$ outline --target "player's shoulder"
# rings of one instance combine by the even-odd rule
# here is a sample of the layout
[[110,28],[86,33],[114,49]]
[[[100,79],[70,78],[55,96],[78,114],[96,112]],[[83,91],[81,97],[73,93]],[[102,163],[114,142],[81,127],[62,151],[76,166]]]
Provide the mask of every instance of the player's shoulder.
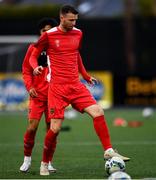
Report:
[[72,33],[76,34],[81,37],[82,37],[83,34],[81,30],[75,27],[73,27]]
[[35,43],[31,43],[31,45],[30,43],[28,48],[30,49],[34,48]]
[[28,47],[27,52],[31,52],[32,51],[34,47],[34,43],[32,43],[28,45]]
[[49,30],[45,32],[48,34],[50,33],[57,32],[58,31],[57,27],[54,27]]
[[79,29],[75,27],[73,27],[73,31],[78,31],[76,32],[81,33],[83,32]]

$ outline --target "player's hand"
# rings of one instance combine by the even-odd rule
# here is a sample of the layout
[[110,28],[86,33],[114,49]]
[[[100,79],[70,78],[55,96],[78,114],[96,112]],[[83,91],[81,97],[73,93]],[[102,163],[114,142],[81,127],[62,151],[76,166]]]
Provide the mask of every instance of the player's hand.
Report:
[[41,66],[39,66],[35,68],[33,72],[34,75],[38,75],[42,73],[43,69],[43,67]]
[[88,82],[91,86],[92,85],[98,84],[98,80],[95,78],[93,77],[92,76]]
[[29,95],[33,98],[37,97],[38,95],[35,89],[33,88],[32,87],[29,91]]

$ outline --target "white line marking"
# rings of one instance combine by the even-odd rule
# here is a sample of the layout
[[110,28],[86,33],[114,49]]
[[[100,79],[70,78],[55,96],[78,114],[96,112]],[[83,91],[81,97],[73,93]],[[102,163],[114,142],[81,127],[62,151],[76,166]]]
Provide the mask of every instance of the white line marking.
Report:
[[[116,145],[125,145],[129,146],[134,145],[156,145],[156,141],[116,141],[111,144]],[[90,146],[99,145],[102,143],[98,142],[61,142],[57,144],[60,146]],[[23,143],[0,143],[0,146],[23,146]],[[43,143],[36,143],[35,146],[43,146]]]

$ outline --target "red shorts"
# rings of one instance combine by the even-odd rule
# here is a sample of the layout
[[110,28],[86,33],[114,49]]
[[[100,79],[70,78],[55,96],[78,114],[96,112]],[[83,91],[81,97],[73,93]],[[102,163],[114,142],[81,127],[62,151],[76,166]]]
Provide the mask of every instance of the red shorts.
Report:
[[47,103],[49,102],[45,101],[42,101],[38,99],[32,98],[31,97],[29,103],[29,107],[28,118],[31,119],[35,119],[39,121],[40,121],[41,118],[44,112],[45,117],[45,121],[48,122],[50,122],[50,119],[48,115],[48,105]]
[[54,84],[50,83],[49,87],[48,98],[49,116],[50,118],[59,119],[64,119],[64,112],[66,107],[70,104],[77,110],[82,113],[85,108],[90,106],[94,104],[96,104],[96,102],[94,98],[84,84],[80,82],[73,84]]

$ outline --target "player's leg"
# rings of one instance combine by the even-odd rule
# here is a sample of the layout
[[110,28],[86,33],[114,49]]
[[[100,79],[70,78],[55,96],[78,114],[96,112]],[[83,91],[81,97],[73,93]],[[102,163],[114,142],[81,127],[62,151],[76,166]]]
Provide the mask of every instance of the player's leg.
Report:
[[44,108],[40,108],[43,107],[43,102],[37,100],[31,99],[29,105],[29,112],[28,116],[29,122],[27,129],[24,135],[24,161],[21,167],[20,166],[20,171],[25,172],[27,172],[29,169],[31,165],[31,156],[35,141],[36,132],[39,124],[39,122],[44,111]]
[[129,161],[130,159],[130,158],[123,156],[114,151],[112,147],[110,137],[109,132],[105,118],[104,113],[104,112],[101,106],[97,104],[96,104],[89,106],[84,109],[84,111],[90,115],[93,119],[94,128],[102,144],[103,148],[105,151],[104,155],[104,159],[108,159],[114,156],[117,156],[121,158],[125,161]]
[[[81,83],[78,83],[74,88],[74,93],[71,94],[71,98],[73,99],[72,104],[74,108],[81,112],[85,112],[84,111],[90,115],[93,119],[94,128],[100,140],[102,145],[105,152],[104,157],[105,159],[109,159],[112,156],[121,156],[114,151],[112,148],[109,132],[105,118],[104,113],[104,112],[101,106],[97,104],[95,100],[89,91],[86,87],[86,86]],[[127,160],[129,160],[129,158],[125,157],[122,156],[122,159]]]
[[[57,170],[58,169],[54,168],[53,163],[53,155],[55,151],[57,142],[57,137],[56,139],[53,143],[52,145],[51,154],[49,159],[48,170],[53,173],[57,171]],[[50,128],[50,119],[48,113],[48,106],[46,103],[45,114],[44,112],[45,116],[46,130],[48,131],[46,131],[47,133]]]
[[89,106],[84,109],[84,111],[90,115],[93,119],[94,128],[102,144],[104,149],[106,150],[110,148],[112,148],[109,132],[106,122],[104,115],[103,109],[101,108],[100,107],[98,104],[94,104],[94,105]]
[[54,151],[52,151],[52,148],[56,141],[57,136],[61,128],[63,120],[61,119],[51,119],[50,129],[48,131],[45,137],[44,143],[44,147],[43,152],[42,160],[40,168],[40,175],[49,175],[49,174],[48,166],[50,158],[53,158]]
[[49,175],[48,165],[50,158],[54,158],[53,157],[54,152],[51,151],[53,145],[56,141],[57,136],[61,128],[64,117],[64,112],[65,108],[68,104],[69,103],[65,102],[63,96],[64,92],[61,92],[66,88],[61,86],[64,86],[59,84],[55,85],[56,84],[51,85],[50,83],[49,87],[48,96],[48,106],[49,118],[51,118],[50,128],[45,136],[43,153],[42,160],[40,168],[40,175]]
[[75,95],[74,93],[71,95],[73,100],[72,103],[73,107],[77,109],[78,111],[83,112],[85,111],[87,113],[93,118],[94,127],[97,134],[105,150],[112,147],[110,139],[109,133],[106,122],[104,118],[104,114],[103,110],[97,103],[89,91],[84,84],[80,83],[76,85],[75,90]]
[[31,158],[32,150],[34,146],[35,137],[39,122],[38,120],[34,119],[30,119],[29,122],[29,124],[24,136],[24,161],[21,167],[20,166],[20,171],[25,172],[27,172],[29,169],[31,165]]

